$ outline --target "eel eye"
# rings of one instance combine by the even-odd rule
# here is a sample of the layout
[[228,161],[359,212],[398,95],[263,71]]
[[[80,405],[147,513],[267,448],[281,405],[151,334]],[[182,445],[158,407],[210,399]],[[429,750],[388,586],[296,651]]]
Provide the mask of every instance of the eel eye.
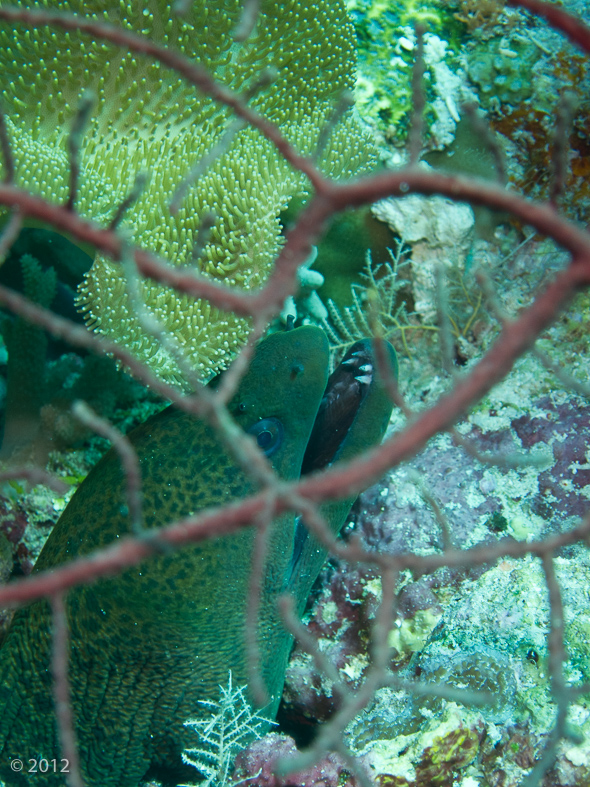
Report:
[[282,423],[277,419],[272,417],[262,419],[256,423],[247,430],[256,440],[259,448],[268,456],[273,455],[282,443],[284,431]]

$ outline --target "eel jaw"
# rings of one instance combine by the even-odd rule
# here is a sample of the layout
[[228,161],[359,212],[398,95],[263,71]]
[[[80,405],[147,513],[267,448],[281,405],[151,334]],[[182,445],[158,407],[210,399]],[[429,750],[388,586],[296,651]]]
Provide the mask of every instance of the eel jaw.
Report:
[[[357,415],[360,406],[364,400],[373,381],[374,372],[370,341],[362,341],[353,344],[342,361],[329,378],[318,411],[303,460],[301,475],[312,473],[328,466],[333,462]],[[300,515],[295,522],[293,546],[284,586],[288,588],[298,569],[298,565],[308,538],[308,531]]]
[[362,341],[352,345],[343,360],[329,377],[318,411],[303,460],[301,474],[302,476],[329,466],[335,459],[339,449],[354,421],[372,383],[374,374],[373,361],[370,349],[370,342]]

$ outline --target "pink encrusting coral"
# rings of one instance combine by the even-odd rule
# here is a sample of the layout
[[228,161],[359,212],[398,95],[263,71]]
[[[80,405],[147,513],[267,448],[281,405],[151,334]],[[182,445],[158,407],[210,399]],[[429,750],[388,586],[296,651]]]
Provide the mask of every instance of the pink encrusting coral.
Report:
[[350,772],[343,761],[335,754],[328,754],[314,765],[304,770],[280,775],[277,771],[279,767],[288,763],[289,758],[297,754],[297,749],[293,740],[289,737],[272,733],[253,743],[237,756],[232,777],[233,781],[258,787],[318,787],[359,787],[359,783]]

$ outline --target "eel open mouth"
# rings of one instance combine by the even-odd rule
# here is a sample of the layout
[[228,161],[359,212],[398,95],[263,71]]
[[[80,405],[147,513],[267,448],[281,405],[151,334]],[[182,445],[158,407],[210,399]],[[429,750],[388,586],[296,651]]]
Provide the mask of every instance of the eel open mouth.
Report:
[[373,363],[370,341],[364,340],[353,344],[342,361],[328,379],[327,386],[320,404],[304,457],[302,465],[301,475],[305,475],[329,466],[334,460],[341,445],[354,421],[360,406],[368,391],[373,379]]
[[[359,408],[366,396],[373,379],[374,371],[370,340],[363,340],[353,344],[341,362],[329,378],[318,411],[303,460],[301,476],[329,466],[336,459],[338,451],[355,419]],[[287,574],[287,584],[295,576],[308,536],[308,532],[299,515],[296,520],[292,553]]]

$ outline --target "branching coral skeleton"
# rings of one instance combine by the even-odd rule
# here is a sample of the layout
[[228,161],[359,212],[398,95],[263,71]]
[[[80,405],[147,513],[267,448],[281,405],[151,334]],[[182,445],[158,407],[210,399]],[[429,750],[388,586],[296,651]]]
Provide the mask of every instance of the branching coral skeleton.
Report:
[[[288,234],[266,285],[250,294],[233,290],[174,267],[144,249],[130,245],[117,230],[117,221],[103,228],[77,215],[72,193],[66,205],[54,205],[15,186],[10,142],[4,122],[0,123],[0,137],[5,166],[5,181],[0,186],[0,202],[10,210],[12,218],[0,239],[0,249],[7,250],[24,218],[39,220],[93,247],[117,262],[131,258],[140,275],[238,314],[256,318],[256,336],[296,290],[297,272],[334,213],[384,198],[412,193],[435,194],[507,211],[571,253],[571,262],[516,318],[504,320],[497,340],[476,365],[430,408],[412,417],[403,429],[355,461],[287,485],[274,475],[260,451],[233,424],[224,405],[248,363],[253,342],[249,343],[232,367],[221,390],[215,395],[200,387],[191,396],[182,396],[119,346],[72,324],[0,286],[0,303],[9,310],[73,344],[100,353],[111,353],[129,368],[135,376],[186,411],[208,419],[232,447],[239,462],[253,472],[261,491],[234,505],[205,512],[168,525],[151,538],[139,530],[89,557],[79,558],[53,572],[22,579],[0,589],[0,606],[15,606],[44,596],[52,601],[55,623],[54,671],[62,754],[71,761],[70,787],[83,784],[76,766],[75,743],[67,699],[67,635],[64,627],[63,596],[67,589],[138,563],[164,546],[175,548],[255,524],[264,538],[264,527],[273,516],[287,509],[301,512],[308,527],[341,559],[367,562],[381,571],[383,596],[372,631],[371,665],[361,688],[354,693],[336,684],[344,699],[340,710],[324,725],[313,746],[284,767],[298,771],[328,750],[343,751],[342,730],[369,702],[378,687],[397,683],[387,671],[396,575],[406,568],[424,575],[441,566],[476,566],[510,556],[534,555],[542,559],[551,605],[549,645],[552,690],[558,709],[554,730],[542,757],[527,780],[528,787],[536,785],[553,762],[558,742],[569,735],[566,725],[567,706],[575,695],[589,690],[589,686],[567,687],[563,673],[564,652],[562,600],[553,565],[554,555],[565,545],[589,541],[590,515],[569,531],[540,541],[504,542],[462,550],[449,548],[436,555],[382,555],[333,540],[317,511],[321,502],[353,495],[386,472],[417,453],[433,436],[451,427],[514,367],[580,288],[590,286],[590,234],[560,215],[553,204],[536,204],[495,184],[420,170],[412,166],[347,183],[336,183],[322,176],[311,157],[302,157],[274,126],[251,109],[241,97],[212,80],[205,70],[175,52],[125,30],[55,12],[0,7],[0,18],[34,26],[49,24],[105,40],[166,65],[260,131],[294,167],[307,177],[314,194]],[[590,54],[590,30],[553,5],[535,0],[509,0],[509,4],[540,14]],[[320,664],[321,656],[298,628],[285,601],[285,622]],[[49,480],[30,469],[6,471],[29,480]],[[432,692],[432,688],[403,684],[409,693]],[[260,577],[254,573],[251,584],[253,606]],[[74,189],[76,148],[73,144],[70,164]],[[130,499],[138,485],[129,473]],[[357,768],[357,778],[369,785],[369,777]],[[80,408],[80,415],[90,421],[89,414]]]

